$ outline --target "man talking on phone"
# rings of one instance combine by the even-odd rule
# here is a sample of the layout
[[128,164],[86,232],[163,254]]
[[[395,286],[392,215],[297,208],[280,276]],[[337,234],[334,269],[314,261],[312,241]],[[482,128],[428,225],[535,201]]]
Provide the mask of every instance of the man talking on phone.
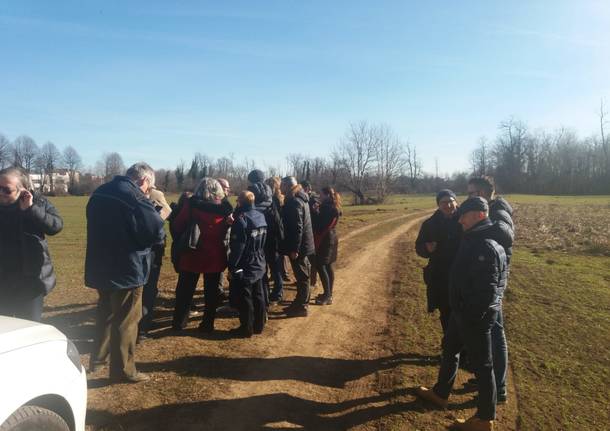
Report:
[[31,191],[29,176],[22,168],[11,167],[0,170],[0,314],[36,321],[40,321],[42,313],[44,296],[54,288],[56,279],[45,236],[58,234],[63,228],[63,222],[54,206],[43,196]]

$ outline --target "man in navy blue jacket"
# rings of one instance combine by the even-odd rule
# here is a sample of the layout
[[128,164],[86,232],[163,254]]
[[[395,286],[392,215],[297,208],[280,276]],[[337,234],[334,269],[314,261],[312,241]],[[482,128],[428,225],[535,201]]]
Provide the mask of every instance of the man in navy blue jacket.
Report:
[[267,231],[267,225],[263,214],[254,208],[255,196],[251,191],[243,191],[238,197],[238,209],[235,215],[235,220],[231,229],[229,262],[228,266],[232,276],[233,289],[239,294],[238,305],[241,326],[233,331],[236,336],[243,337],[251,337],[253,333],[262,333],[266,318],[266,306],[263,291],[262,279],[266,269],[265,253],[264,249]]
[[142,316],[142,290],[149,277],[151,266],[151,247],[163,240],[163,221],[147,196],[155,182],[154,170],[145,163],[136,163],[128,169],[125,176],[118,176],[95,190],[87,204],[87,245],[85,265],[85,285],[99,291],[96,320],[96,332],[90,366],[90,372],[104,364],[110,355],[110,380],[136,383],[149,379],[145,374],[137,372],[135,362],[135,351],[139,321]]
[[465,345],[477,379],[479,395],[476,415],[466,421],[459,419],[454,424],[458,429],[472,431],[488,431],[492,429],[495,418],[496,400],[496,387],[492,361],[492,345],[491,334],[492,328],[496,323],[501,305],[507,277],[507,261],[504,248],[492,238],[497,236],[497,226],[488,217],[488,205],[486,200],[480,197],[474,197],[465,201],[459,209],[459,221],[464,229],[464,234],[450,273],[449,302],[452,310],[447,331],[444,337],[442,360],[437,382],[433,388],[419,387],[416,394],[442,408],[447,408],[449,394],[456,379],[460,352]]

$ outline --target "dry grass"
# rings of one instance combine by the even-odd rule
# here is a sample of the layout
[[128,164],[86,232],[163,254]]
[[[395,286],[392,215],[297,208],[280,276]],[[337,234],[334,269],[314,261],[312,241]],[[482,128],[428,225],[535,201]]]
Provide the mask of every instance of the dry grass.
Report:
[[610,205],[569,206],[550,203],[515,203],[514,208],[514,219],[517,231],[517,246],[527,248],[533,251],[554,251],[570,253],[580,253],[610,256]]

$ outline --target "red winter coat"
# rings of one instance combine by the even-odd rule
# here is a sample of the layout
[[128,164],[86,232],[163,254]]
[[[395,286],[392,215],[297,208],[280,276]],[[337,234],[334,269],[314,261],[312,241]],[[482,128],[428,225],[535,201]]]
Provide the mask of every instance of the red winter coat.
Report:
[[178,271],[185,271],[195,273],[218,273],[223,271],[227,266],[227,255],[225,241],[228,226],[225,221],[225,216],[218,213],[205,210],[211,204],[198,205],[197,201],[192,202],[192,199],[187,199],[172,224],[172,228],[176,234],[182,233],[188,226],[191,215],[191,207],[192,209],[192,217],[196,220],[201,232],[197,249],[193,250],[185,250],[180,254],[177,267]]

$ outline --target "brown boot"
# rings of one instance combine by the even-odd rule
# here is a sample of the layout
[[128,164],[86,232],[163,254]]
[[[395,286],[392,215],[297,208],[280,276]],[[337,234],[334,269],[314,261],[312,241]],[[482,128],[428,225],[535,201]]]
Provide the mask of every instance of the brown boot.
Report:
[[456,420],[453,425],[456,429],[464,431],[493,431],[494,427],[494,421],[490,420],[484,420],[474,416],[466,420],[462,419]]
[[431,389],[427,388],[423,386],[421,386],[416,389],[416,394],[421,398],[433,404],[442,409],[446,409],[448,405],[448,400],[444,399],[439,396]]

